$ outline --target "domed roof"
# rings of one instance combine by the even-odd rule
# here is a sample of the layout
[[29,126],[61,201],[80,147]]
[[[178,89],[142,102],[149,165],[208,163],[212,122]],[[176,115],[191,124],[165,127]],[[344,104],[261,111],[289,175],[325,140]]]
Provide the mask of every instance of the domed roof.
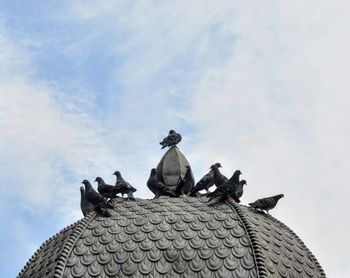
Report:
[[213,207],[206,206],[207,198],[194,198],[190,197],[174,198],[163,197],[153,200],[138,199],[134,201],[113,200],[114,210],[110,210],[112,216],[107,218],[97,215],[94,211],[81,220],[65,229],[44,243],[28,262],[18,277],[53,277],[57,278],[102,277],[249,277],[326,277],[320,265],[310,251],[293,231],[270,215],[256,212],[231,200]]

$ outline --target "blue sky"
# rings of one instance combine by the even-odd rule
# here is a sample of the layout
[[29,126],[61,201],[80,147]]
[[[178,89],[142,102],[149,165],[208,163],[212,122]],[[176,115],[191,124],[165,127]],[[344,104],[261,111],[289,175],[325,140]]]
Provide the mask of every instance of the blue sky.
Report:
[[349,194],[348,179],[350,131],[348,123],[350,117],[349,102],[350,39],[347,1],[309,1],[305,3],[270,1],[218,1],[214,2],[184,1],[0,1],[0,174],[3,199],[0,205],[0,267],[4,277],[14,277],[42,242],[58,231],[81,217],[79,206],[79,185],[83,178],[92,180],[99,175],[114,183],[112,173],[118,169],[138,190],[137,196],[147,198],[152,196],[145,185],[150,169],[156,165],[162,156],[158,143],[171,128],[181,132],[183,140],[179,146],[192,165],[196,179],[200,178],[212,163],[220,161],[227,176],[239,168],[248,182],[243,199],[244,204],[261,197],[282,193],[286,196],[273,214],[291,227],[314,253],[330,277],[345,277],[350,271],[347,260],[349,241],[342,232],[350,228],[344,219],[350,212],[346,205]]

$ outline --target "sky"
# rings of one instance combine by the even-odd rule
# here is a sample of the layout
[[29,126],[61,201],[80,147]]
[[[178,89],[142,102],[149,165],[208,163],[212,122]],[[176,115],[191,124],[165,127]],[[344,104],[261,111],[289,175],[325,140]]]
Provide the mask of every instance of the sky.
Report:
[[285,197],[271,213],[294,230],[314,254],[329,277],[342,278],[350,274],[349,253],[350,242],[347,232],[350,228],[348,200],[349,196],[350,94],[350,32],[349,1],[322,1],[236,1],[68,1],[0,0],[0,185],[2,200],[0,204],[0,267],[3,277],[15,277],[28,259],[45,240],[66,226],[81,218],[79,188],[83,179],[94,180],[96,176],[103,176],[108,183],[114,183],[113,171],[119,170],[125,179],[137,188],[136,197],[151,198],[152,194],[145,185],[151,168],[156,166],[164,153],[159,143],[171,128],[183,134],[179,147],[191,164],[196,180],[200,179],[214,162],[221,162],[223,174],[229,176],[239,168],[247,182],[241,203],[246,204],[259,198],[284,193]]

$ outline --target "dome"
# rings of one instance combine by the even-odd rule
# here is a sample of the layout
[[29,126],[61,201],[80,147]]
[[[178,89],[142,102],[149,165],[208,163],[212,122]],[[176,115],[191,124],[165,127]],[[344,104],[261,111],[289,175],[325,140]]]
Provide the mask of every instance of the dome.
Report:
[[247,277],[299,277],[326,277],[320,265],[310,251],[296,234],[284,224],[270,215],[253,211],[247,207],[236,203],[232,199],[212,207],[207,206],[205,197],[197,198],[190,197],[174,198],[163,197],[153,200],[138,199],[134,201],[124,201],[119,199],[112,202],[114,208],[111,212],[111,217],[102,217],[93,212],[74,224],[66,228],[45,242],[32,257],[17,277],[49,277],[62,278],[99,277]]

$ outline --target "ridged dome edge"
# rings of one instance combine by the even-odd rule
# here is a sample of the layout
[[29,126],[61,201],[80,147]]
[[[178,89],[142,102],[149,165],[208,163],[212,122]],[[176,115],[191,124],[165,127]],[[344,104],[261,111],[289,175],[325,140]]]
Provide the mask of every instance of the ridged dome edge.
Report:
[[61,278],[64,272],[68,257],[69,257],[77,241],[80,237],[80,236],[83,231],[91,221],[95,218],[97,214],[94,212],[90,212],[87,216],[80,220],[76,226],[63,247],[61,254],[58,259],[54,272],[54,278]]
[[257,268],[257,278],[267,278],[267,271],[262,253],[261,247],[256,232],[250,223],[244,212],[243,212],[238,204],[230,198],[225,202],[236,212],[241,222],[242,223],[252,247],[254,259],[255,259],[255,263]]

